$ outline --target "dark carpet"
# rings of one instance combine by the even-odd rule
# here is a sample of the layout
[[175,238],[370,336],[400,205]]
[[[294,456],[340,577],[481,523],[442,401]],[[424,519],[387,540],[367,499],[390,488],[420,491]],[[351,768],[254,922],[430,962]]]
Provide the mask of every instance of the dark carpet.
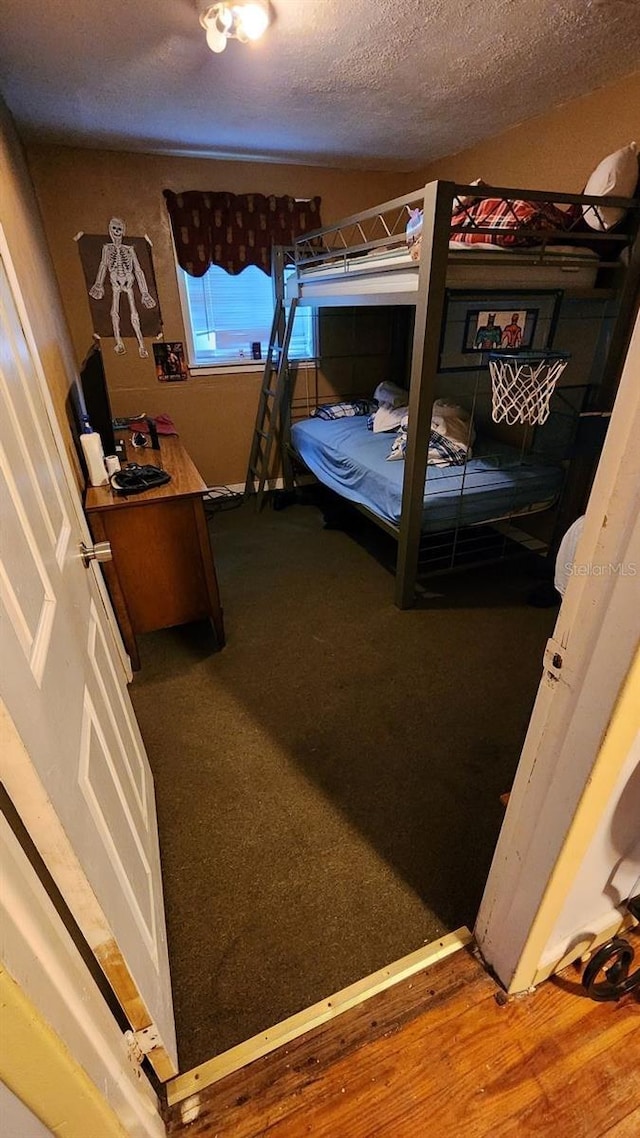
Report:
[[314,506],[296,505],[285,511],[242,509],[215,516],[211,525],[229,643],[222,653],[212,653],[209,626],[196,625],[141,637],[142,668],[131,690],[155,777],[181,1070],[188,1069],[461,924],[473,925],[503,813],[498,797],[511,786],[539,678],[543,648],[556,612],[528,606],[532,567],[491,567],[438,579],[429,586],[438,595],[403,613],[393,607],[393,577],[364,547],[361,525],[352,534],[323,528],[323,516]]

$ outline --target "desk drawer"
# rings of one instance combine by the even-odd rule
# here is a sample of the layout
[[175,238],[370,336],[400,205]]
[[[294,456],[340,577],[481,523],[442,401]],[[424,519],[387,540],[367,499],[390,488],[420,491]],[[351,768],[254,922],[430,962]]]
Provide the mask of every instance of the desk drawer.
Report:
[[140,633],[184,623],[210,615],[211,609],[196,514],[202,507],[198,500],[187,499],[135,505],[90,516],[91,530],[99,529],[112,546],[113,562],[104,566],[107,585],[115,578],[124,597],[133,632]]

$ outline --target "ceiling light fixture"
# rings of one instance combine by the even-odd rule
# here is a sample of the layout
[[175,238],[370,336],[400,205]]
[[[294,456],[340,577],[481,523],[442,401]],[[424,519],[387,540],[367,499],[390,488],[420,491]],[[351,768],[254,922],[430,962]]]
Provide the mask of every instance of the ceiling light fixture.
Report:
[[224,52],[228,39],[237,39],[243,43],[260,39],[270,22],[268,0],[218,0],[201,8],[199,18],[206,33],[207,44],[214,53]]

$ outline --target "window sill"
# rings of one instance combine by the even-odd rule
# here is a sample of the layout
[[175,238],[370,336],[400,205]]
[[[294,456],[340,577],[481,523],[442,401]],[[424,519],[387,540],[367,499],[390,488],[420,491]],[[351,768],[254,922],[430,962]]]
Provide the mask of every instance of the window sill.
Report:
[[264,361],[247,360],[245,363],[221,364],[189,365],[189,371],[191,375],[195,377],[257,372],[262,372],[264,369]]
[[[195,378],[202,376],[212,376],[230,374],[258,373],[264,371],[265,361],[248,360],[244,363],[222,364],[188,365],[189,374]],[[292,365],[305,366],[313,365],[319,361],[319,357],[310,357],[302,359],[289,360]]]

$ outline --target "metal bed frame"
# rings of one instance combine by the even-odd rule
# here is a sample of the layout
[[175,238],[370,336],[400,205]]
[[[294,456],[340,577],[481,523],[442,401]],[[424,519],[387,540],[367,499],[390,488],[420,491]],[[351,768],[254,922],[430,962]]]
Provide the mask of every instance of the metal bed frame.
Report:
[[[350,503],[397,540],[395,602],[401,609],[412,606],[425,543],[421,541],[423,504],[431,414],[435,393],[445,301],[450,237],[456,235],[451,223],[452,208],[464,198],[495,198],[582,206],[595,211],[604,204],[600,197],[497,187],[475,187],[437,180],[417,191],[317,230],[296,241],[294,249],[296,276],[288,282],[287,295],[299,304],[318,308],[347,306],[402,305],[414,308],[409,391],[409,419],[400,526],[392,526],[365,507]],[[529,237],[536,241],[535,260],[539,263],[554,263],[553,244],[580,244],[605,251],[599,267],[598,288],[562,291],[568,296],[602,299],[617,309],[595,402],[592,394],[589,409],[607,411],[612,406],[637,311],[640,276],[640,199],[606,198],[606,205],[625,209],[624,232],[575,229],[552,231],[530,228],[519,230],[518,236]],[[406,290],[389,269],[376,275],[375,291],[359,291],[358,274],[352,274],[352,290],[332,293],[330,285],[322,296],[305,297],[304,269],[333,262],[338,255],[343,262],[380,248],[401,247],[404,243],[408,207],[423,209],[422,245],[417,285]],[[285,487],[293,488],[291,436],[291,381],[283,403],[281,430]],[[502,293],[524,291],[521,287],[505,287],[492,284],[489,273],[486,288]],[[469,223],[464,232],[489,234],[496,231]],[[484,255],[475,249],[469,256],[477,266]],[[528,249],[523,260],[529,260],[533,251]],[[622,261],[615,253],[627,250]]]

